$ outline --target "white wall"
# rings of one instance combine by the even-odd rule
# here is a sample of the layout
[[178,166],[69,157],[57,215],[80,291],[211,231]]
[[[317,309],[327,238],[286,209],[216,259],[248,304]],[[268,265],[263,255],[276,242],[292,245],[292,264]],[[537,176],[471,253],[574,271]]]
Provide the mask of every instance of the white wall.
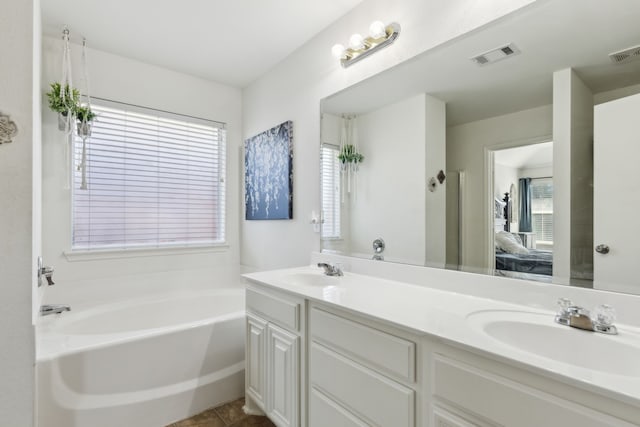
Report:
[[33,189],[34,145],[39,139],[33,122],[38,118],[33,116],[34,88],[34,69],[33,52],[38,49],[33,30],[39,28],[38,2],[19,0],[4,1],[0,18],[0,37],[3,45],[0,65],[0,111],[7,115],[17,124],[18,132],[12,143],[0,145],[0,195],[2,202],[0,213],[0,272],[2,276],[2,294],[0,300],[0,338],[2,345],[0,352],[0,419],[3,426],[33,426],[34,394],[34,332],[32,324],[32,302],[34,243],[37,238],[32,231],[34,223]]
[[[48,288],[48,293],[54,294],[77,284],[83,286],[92,281],[110,286],[121,284],[131,285],[151,278],[158,285],[182,285],[195,282],[204,285],[228,285],[230,281],[237,282],[239,259],[239,197],[240,191],[241,95],[240,90],[104,52],[90,49],[88,53],[88,65],[92,96],[220,121],[227,123],[227,239],[230,247],[215,251],[179,251],[163,255],[139,256],[116,254],[108,259],[84,258],[71,262],[62,254],[71,248],[70,190],[65,189],[65,137],[57,128],[56,115],[43,105],[43,149],[45,161],[43,166],[44,208],[43,233],[45,263],[54,266],[56,286]],[[45,37],[43,43],[43,94],[50,83],[61,79],[61,44],[60,40]],[[81,47],[74,44],[72,49],[74,84],[82,90],[80,65]]]
[[446,262],[446,241],[447,187],[445,181],[441,184],[437,179],[438,173],[447,171],[446,156],[446,107],[444,102],[430,95],[425,95],[425,162],[426,174],[425,179],[427,187],[429,179],[436,178],[435,191],[426,190],[425,227],[425,239],[426,245],[425,264],[432,267],[444,267]]
[[[41,140],[42,130],[40,86],[42,46],[41,33],[41,19],[40,0],[34,0],[33,50],[32,54],[33,68],[32,114],[33,118],[33,128],[32,155],[33,159],[32,186],[32,266],[37,264],[37,258],[42,255],[42,145]],[[34,325],[39,314],[39,308],[45,289],[37,286],[37,269],[32,269],[32,320]]]
[[553,105],[554,211],[554,248],[553,271],[554,279],[559,281],[571,278],[591,279],[593,270],[593,109],[594,98],[592,93],[572,69],[566,69],[553,73]]
[[425,237],[426,193],[425,163],[426,151],[425,131],[426,127],[425,95],[421,94],[357,117],[359,149],[365,157],[358,173],[358,186],[355,200],[351,200],[351,216],[350,223],[352,252],[373,255],[372,242],[377,238],[383,238],[386,244],[384,255],[387,260],[423,265],[426,257]]
[[510,188],[513,183],[517,190],[518,184],[518,169],[505,165],[496,163],[494,169],[494,197],[495,197],[501,200],[504,198],[504,194],[510,192]]
[[[514,147],[547,140],[551,140],[552,128],[552,107],[548,105],[518,112],[451,127],[447,128],[447,170],[465,170],[464,207],[462,213],[464,235],[462,235],[465,267],[482,269],[487,267],[489,233],[493,231],[487,226],[489,209],[486,194],[492,194],[485,179],[485,163],[487,151]],[[457,218],[448,218],[447,228],[457,227]]]
[[[422,265],[426,264],[444,266],[445,246],[446,186],[438,184],[434,192],[427,191],[427,180],[445,168],[445,132],[446,128],[445,103],[431,96],[420,94],[359,116],[357,122],[358,148],[365,157],[358,173],[356,191],[344,198],[343,211],[347,211],[345,226],[344,242],[323,241],[322,248],[369,257],[373,256],[372,243],[374,239],[383,238],[386,244],[385,260]],[[322,139],[325,143],[338,135],[339,123],[335,115],[323,114]],[[403,221],[397,221],[398,215],[402,215]]]
[[[533,0],[496,0],[481,2],[470,0],[459,0],[443,2],[427,2],[420,0],[401,0],[394,2],[379,0],[367,0],[331,25],[243,91],[243,138],[250,137],[285,120],[294,120],[294,219],[290,221],[243,221],[241,228],[242,249],[241,262],[250,268],[264,269],[307,264],[309,252],[319,249],[319,239],[308,222],[311,211],[319,209],[319,190],[318,149],[320,131],[319,106],[321,99],[423,52],[470,31],[535,1]],[[342,69],[329,51],[336,42],[345,43],[353,32],[365,32],[372,21],[381,19],[387,22],[396,21],[402,25],[402,32],[394,45],[347,69]]]
[[623,97],[634,95],[640,93],[640,83],[635,85],[629,86],[608,91],[598,93],[594,94],[594,104],[599,104],[622,98]]

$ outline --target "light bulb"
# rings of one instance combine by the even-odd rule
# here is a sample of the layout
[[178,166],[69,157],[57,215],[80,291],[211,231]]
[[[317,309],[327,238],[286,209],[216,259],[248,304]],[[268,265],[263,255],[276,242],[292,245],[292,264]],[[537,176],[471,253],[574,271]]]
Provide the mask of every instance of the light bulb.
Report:
[[383,38],[386,34],[386,27],[384,23],[380,21],[375,21],[370,25],[369,30],[370,36],[375,39]]
[[340,59],[344,58],[345,54],[345,47],[341,44],[335,44],[332,48],[331,50],[332,54],[336,59]]
[[363,37],[359,34],[356,33],[351,36],[349,42],[350,47],[355,50],[362,49],[364,46],[364,42]]

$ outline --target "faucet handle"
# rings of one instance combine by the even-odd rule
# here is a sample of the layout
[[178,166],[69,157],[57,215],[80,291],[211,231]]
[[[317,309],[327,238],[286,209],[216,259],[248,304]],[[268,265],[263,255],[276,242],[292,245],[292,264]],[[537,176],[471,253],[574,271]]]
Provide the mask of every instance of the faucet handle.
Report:
[[557,304],[560,306],[562,314],[563,313],[569,312],[569,308],[574,306],[573,302],[570,299],[566,298],[559,298],[557,302]]
[[603,304],[596,307],[592,315],[592,320],[593,322],[603,326],[611,326],[616,319],[616,313],[615,309],[611,306],[607,304]]
[[47,279],[47,284],[50,286],[55,284],[52,277],[54,270],[51,266],[44,266],[43,261],[41,256],[37,256],[37,277],[38,287],[42,286],[43,282],[43,277]]
[[45,266],[43,268],[42,266],[40,273],[40,277],[44,276],[47,281],[48,286],[51,286],[55,284],[52,277],[54,271],[53,267]]
[[342,276],[343,274],[341,267],[341,263],[332,264],[328,263],[318,263],[317,266],[323,268],[324,272],[325,275],[332,276]]

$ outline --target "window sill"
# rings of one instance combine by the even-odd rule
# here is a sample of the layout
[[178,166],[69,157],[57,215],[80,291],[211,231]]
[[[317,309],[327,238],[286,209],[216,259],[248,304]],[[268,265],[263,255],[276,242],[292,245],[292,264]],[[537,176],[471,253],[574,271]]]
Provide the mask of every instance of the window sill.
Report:
[[230,246],[226,243],[202,246],[162,247],[164,248],[142,248],[120,249],[84,250],[76,250],[64,251],[63,254],[69,262],[101,260],[130,258],[159,256],[176,255],[186,255],[206,253],[213,253],[226,252]]

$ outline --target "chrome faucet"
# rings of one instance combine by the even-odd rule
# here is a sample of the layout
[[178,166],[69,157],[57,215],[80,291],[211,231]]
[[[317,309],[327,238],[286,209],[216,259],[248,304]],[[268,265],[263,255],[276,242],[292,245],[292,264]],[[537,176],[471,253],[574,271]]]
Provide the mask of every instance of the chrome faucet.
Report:
[[318,263],[317,266],[323,268],[324,270],[324,274],[328,276],[343,276],[343,273],[341,269],[337,266],[331,264],[325,263]]
[[612,324],[615,320],[615,310],[611,306],[604,304],[597,307],[592,315],[586,308],[574,305],[571,300],[564,298],[560,298],[557,303],[561,308],[555,317],[555,322],[564,325],[580,329],[614,335],[618,333],[616,327]]
[[46,316],[52,314],[57,314],[61,313],[65,311],[71,311],[71,310],[70,306],[66,305],[58,304],[54,304],[50,305],[42,305],[39,312],[41,316]]

